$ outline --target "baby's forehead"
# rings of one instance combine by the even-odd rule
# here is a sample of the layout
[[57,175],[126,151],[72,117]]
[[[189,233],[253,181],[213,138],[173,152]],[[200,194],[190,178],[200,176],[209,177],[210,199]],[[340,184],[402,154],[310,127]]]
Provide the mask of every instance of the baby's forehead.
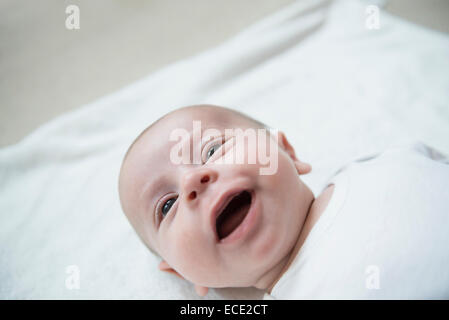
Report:
[[245,119],[235,112],[229,109],[221,108],[204,107],[202,108],[190,108],[178,110],[165,116],[155,124],[151,131],[155,131],[167,129],[175,129],[180,128],[188,130],[192,129],[194,122],[199,122],[206,127],[213,127],[214,125],[218,128],[225,126],[232,127],[236,125],[242,125]]
[[169,114],[158,121],[148,129],[146,133],[139,139],[142,141],[141,145],[153,145],[153,149],[174,143],[170,137],[179,132],[184,132],[192,134],[193,130],[199,130],[204,131],[210,129],[215,129],[221,131],[238,127],[246,127],[250,124],[249,120],[235,112],[223,108],[217,109],[203,108],[182,110]]
[[215,129],[221,132],[228,128],[248,126],[248,121],[241,117],[225,109],[193,108],[186,110],[181,110],[168,115],[162,118],[148,128],[138,139],[132,148],[127,161],[133,163],[132,167],[144,165],[154,170],[161,166],[165,166],[169,161],[171,147],[179,143],[179,136],[182,132],[183,140],[192,139],[194,129],[203,132],[209,129]]
[[[214,129],[222,133],[228,129],[239,127],[244,128],[252,125],[250,121],[237,113],[232,112],[222,108],[217,109],[211,108],[194,108],[186,110],[181,110],[168,115],[158,121],[147,130],[136,142],[132,148],[127,160],[128,163],[126,176],[143,176],[162,170],[168,171],[176,168],[170,158],[172,147],[180,144],[180,134],[182,134],[182,141],[189,143],[195,148],[195,143],[193,135],[194,130],[199,130],[203,132],[210,129]],[[210,137],[206,134],[203,138],[207,139]]]

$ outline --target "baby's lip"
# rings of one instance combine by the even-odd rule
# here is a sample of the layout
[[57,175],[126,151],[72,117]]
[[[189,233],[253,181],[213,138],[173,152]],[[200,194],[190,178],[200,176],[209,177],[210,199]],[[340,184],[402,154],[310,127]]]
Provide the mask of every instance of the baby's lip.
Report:
[[216,224],[217,218],[230,202],[236,195],[248,189],[240,187],[234,187],[236,188],[231,188],[225,192],[220,195],[217,200],[212,207],[210,217],[211,226],[214,233],[216,242],[219,242],[219,236],[218,236]]

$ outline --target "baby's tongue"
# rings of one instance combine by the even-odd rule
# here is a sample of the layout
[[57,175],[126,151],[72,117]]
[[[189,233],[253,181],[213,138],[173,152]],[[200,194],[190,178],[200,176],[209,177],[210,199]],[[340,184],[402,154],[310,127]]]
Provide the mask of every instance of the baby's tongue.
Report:
[[217,222],[217,232],[220,239],[224,238],[230,234],[234,230],[238,227],[245,217],[249,209],[250,205],[249,203],[241,204],[240,205],[236,204],[235,205],[231,203],[231,205],[226,208],[224,212],[218,217]]

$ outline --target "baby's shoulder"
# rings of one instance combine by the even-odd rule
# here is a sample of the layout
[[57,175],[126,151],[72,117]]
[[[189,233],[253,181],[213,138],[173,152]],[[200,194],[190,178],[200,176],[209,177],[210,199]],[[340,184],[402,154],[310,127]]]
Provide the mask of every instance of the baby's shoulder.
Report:
[[449,158],[441,152],[430,146],[420,142],[414,143],[390,146],[390,147],[367,153],[362,153],[356,156],[335,171],[330,180],[332,181],[344,176],[351,177],[351,180],[359,180],[367,182],[381,181],[383,176],[387,181],[391,175],[399,179],[400,177],[415,176],[417,172],[421,175],[449,175]]
[[379,163],[384,164],[400,164],[403,166],[417,162],[425,163],[426,162],[432,161],[444,164],[449,164],[449,157],[432,147],[421,142],[409,143],[411,144],[394,145],[379,151],[374,152],[356,157],[351,163],[356,164],[375,164]]

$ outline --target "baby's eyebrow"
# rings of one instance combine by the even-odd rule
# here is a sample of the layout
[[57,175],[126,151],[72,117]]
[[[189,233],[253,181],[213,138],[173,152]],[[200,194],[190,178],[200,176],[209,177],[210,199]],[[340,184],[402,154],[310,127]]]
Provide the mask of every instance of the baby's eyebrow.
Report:
[[166,183],[166,178],[164,174],[160,174],[155,178],[145,183],[140,194],[140,198],[148,198],[149,196],[154,194],[157,189],[158,189]]
[[152,215],[151,220],[153,225],[156,226],[155,220],[155,216],[152,211],[151,209],[151,205],[153,204],[155,199],[157,195],[156,190],[158,189],[166,183],[166,179],[165,175],[162,174],[144,184],[139,198],[143,201],[144,212],[146,213],[150,212]]

